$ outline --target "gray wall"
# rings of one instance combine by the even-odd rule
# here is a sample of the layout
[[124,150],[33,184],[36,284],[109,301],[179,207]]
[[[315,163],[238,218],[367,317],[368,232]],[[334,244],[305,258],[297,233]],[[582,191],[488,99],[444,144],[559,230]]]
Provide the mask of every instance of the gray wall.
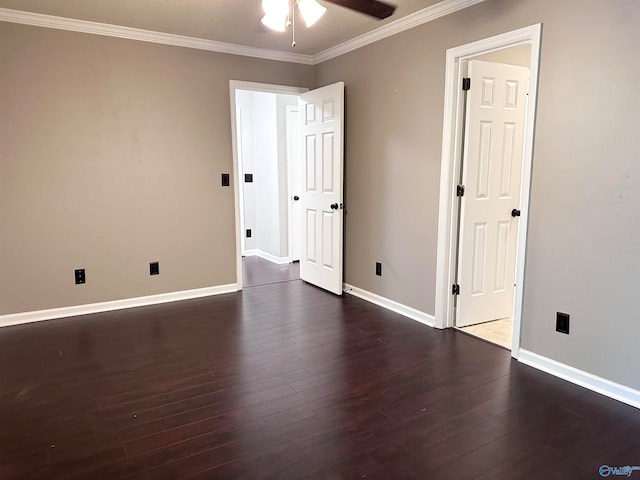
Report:
[[[529,237],[526,268],[522,342],[523,348],[634,388],[640,388],[638,340],[640,327],[635,299],[640,271],[637,219],[640,213],[640,89],[634,87],[640,77],[640,3],[635,0],[520,0],[516,1],[491,0],[320,64],[316,69],[316,87],[343,80],[347,86],[346,156],[345,281],[428,313],[434,314],[438,199],[442,131],[445,49],[542,21],[543,31],[537,129],[535,143]],[[571,334],[567,336],[555,332],[555,311],[571,313]],[[384,277],[375,277],[374,262],[384,262]]]
[[[232,173],[229,89],[229,79],[313,87],[313,67],[0,22],[0,314],[85,304],[232,283],[236,282],[234,204],[233,187],[221,188],[220,173]],[[87,268],[87,285],[77,286],[72,282],[74,268]],[[160,276],[148,276],[149,261],[160,261]]]

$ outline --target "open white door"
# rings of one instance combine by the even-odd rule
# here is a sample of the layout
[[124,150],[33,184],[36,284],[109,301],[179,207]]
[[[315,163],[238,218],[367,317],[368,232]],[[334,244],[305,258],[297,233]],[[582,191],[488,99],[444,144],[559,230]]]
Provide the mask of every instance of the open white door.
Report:
[[456,326],[464,326],[513,316],[513,302],[518,224],[527,94],[528,68],[480,61],[470,61],[468,73],[471,80],[471,87],[467,95],[467,107],[465,135],[465,153],[463,163],[463,184],[465,188],[461,211],[458,265],[458,282],[460,290],[457,301]]
[[300,268],[301,279],[338,295],[342,295],[343,263],[343,151],[344,99],[344,83],[340,82],[299,95],[299,114],[301,119],[302,179],[301,206],[303,217]]

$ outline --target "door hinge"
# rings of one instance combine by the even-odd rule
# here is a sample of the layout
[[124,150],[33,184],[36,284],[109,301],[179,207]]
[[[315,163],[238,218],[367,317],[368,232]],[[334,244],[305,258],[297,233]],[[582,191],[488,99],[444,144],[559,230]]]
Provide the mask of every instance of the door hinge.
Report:
[[462,89],[463,91],[467,91],[470,90],[471,84],[471,79],[468,77],[466,77],[462,79]]
[[465,190],[465,189],[464,185],[457,185],[457,190],[456,188],[457,196],[457,197],[461,197],[464,196]]
[[452,287],[452,295],[459,295],[460,291],[460,287],[459,284],[453,284]]

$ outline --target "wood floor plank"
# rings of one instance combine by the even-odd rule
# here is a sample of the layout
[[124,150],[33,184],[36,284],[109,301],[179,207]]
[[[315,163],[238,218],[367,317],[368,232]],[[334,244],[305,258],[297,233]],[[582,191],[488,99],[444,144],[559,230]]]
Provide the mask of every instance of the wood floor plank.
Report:
[[303,478],[310,479],[475,479],[486,480],[598,478],[597,468],[603,464],[637,464],[640,447],[640,411],[516,362],[507,351],[453,330],[435,330],[351,296],[337,297],[289,276],[284,267],[270,273],[268,262],[256,261],[254,267],[265,268],[252,278],[266,280],[237,293],[0,329],[0,478],[5,479],[219,479]]

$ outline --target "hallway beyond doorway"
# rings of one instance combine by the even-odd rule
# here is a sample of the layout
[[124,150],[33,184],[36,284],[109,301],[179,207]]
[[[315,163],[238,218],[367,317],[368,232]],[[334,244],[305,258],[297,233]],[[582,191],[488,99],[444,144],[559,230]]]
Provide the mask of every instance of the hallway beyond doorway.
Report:
[[269,261],[257,256],[247,256],[242,258],[243,276],[243,286],[247,287],[298,280],[300,279],[299,266],[299,262],[284,264],[277,264]]

